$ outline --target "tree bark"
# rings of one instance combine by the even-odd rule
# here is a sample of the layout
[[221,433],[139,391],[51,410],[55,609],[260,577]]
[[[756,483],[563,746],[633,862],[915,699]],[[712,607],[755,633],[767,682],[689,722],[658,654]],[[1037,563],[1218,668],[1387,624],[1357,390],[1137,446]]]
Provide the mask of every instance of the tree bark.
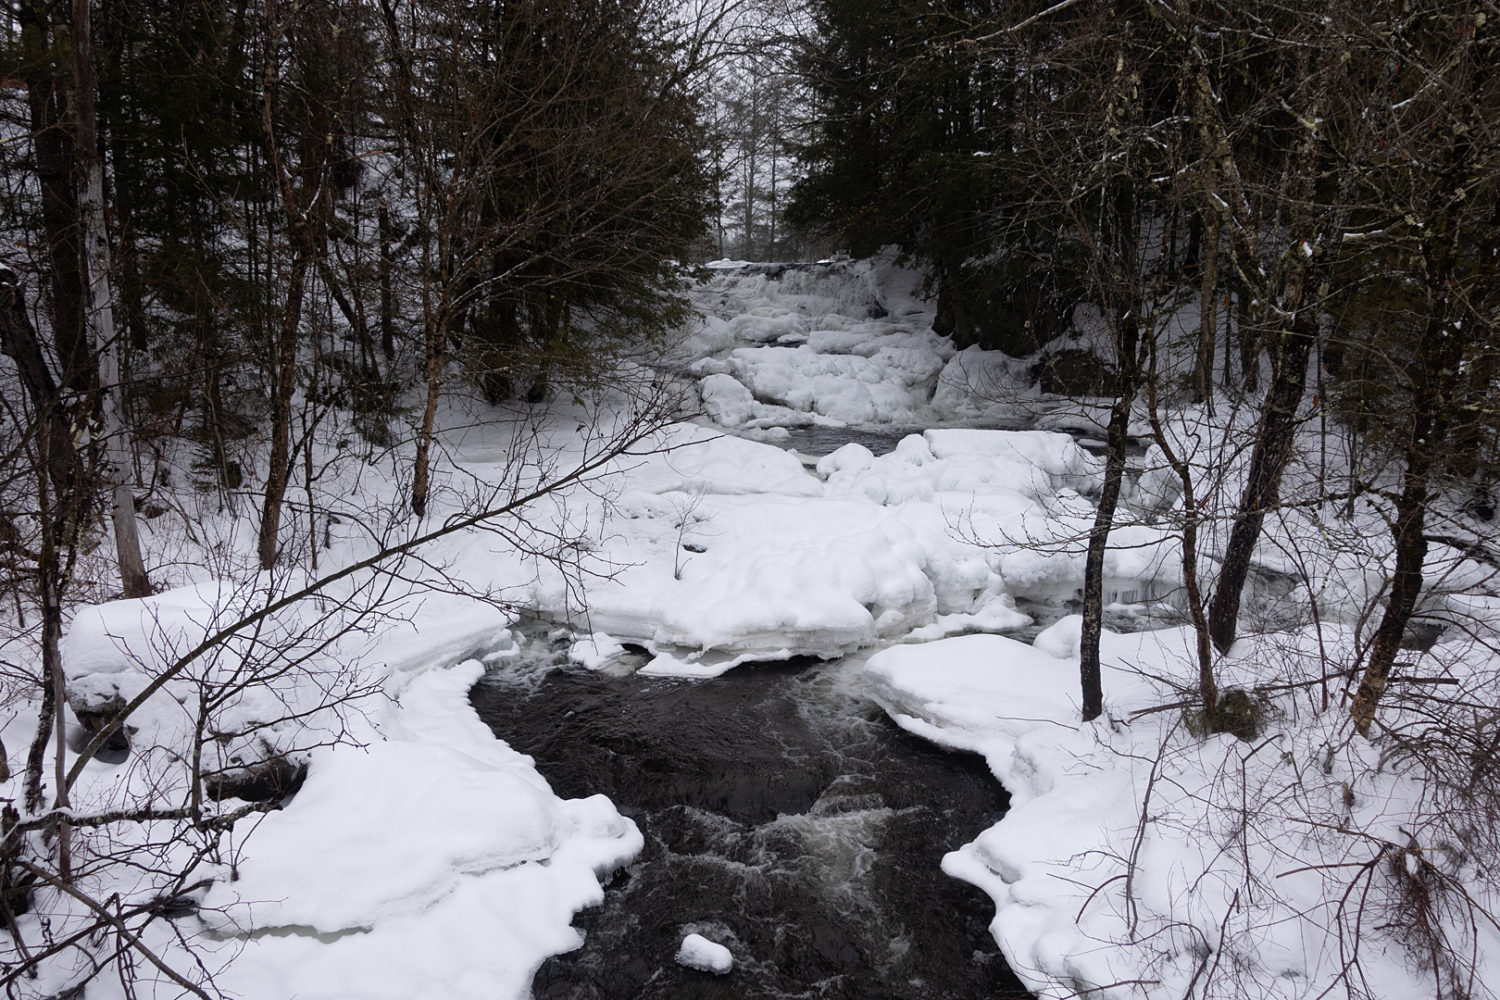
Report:
[[40,4],[22,3],[19,8],[25,80],[49,269],[49,303],[53,337],[61,369],[62,384],[80,395],[92,394],[97,383],[84,320],[85,281],[82,266],[81,222],[73,172],[76,164],[76,134],[67,125],[67,98],[64,79],[53,64],[52,40],[48,14]]
[[1372,640],[1367,665],[1350,710],[1357,732],[1367,736],[1374,720],[1376,706],[1384,691],[1404,634],[1424,582],[1422,569],[1429,544],[1424,533],[1430,464],[1424,451],[1410,453],[1402,492],[1397,501],[1395,526],[1396,560],[1384,614]]
[[388,363],[392,361],[395,355],[394,332],[394,297],[392,276],[394,257],[391,241],[391,230],[388,208],[382,200],[378,210],[379,254],[378,277],[380,296],[380,313],[381,349]]
[[422,419],[416,443],[416,453],[414,462],[411,506],[413,514],[419,519],[426,515],[430,489],[430,452],[434,435],[436,411],[439,399],[445,351],[444,323],[442,317],[429,321],[424,348],[424,371],[427,387]]
[[[1423,231],[1429,241],[1422,250],[1426,319],[1410,370],[1414,380],[1402,491],[1397,499],[1393,529],[1396,560],[1384,614],[1372,640],[1365,670],[1349,711],[1359,734],[1367,737],[1424,582],[1423,568],[1428,548],[1425,520],[1433,476],[1446,459],[1463,379],[1475,324],[1454,322],[1454,313],[1475,306],[1473,300],[1457,305],[1467,297],[1455,288],[1454,280],[1467,177],[1473,168],[1472,128],[1458,133],[1436,190],[1442,206]],[[1487,61],[1480,64],[1480,78],[1490,70]]]
[[103,203],[103,167],[98,151],[96,96],[90,21],[90,0],[72,0],[73,50],[76,77],[77,153],[86,184],[80,204],[84,225],[84,260],[90,295],[89,324],[99,362],[105,479],[111,485],[112,519],[123,592],[126,599],[147,596],[152,588],[143,563],[130,476],[133,466],[131,436],[124,412],[120,376],[119,346],[115,328],[110,280],[110,252],[106,236]]
[[1103,485],[1090,534],[1085,566],[1083,616],[1080,645],[1080,679],[1082,691],[1082,718],[1086,723],[1102,715],[1102,674],[1100,654],[1102,629],[1104,560],[1124,476],[1128,425],[1136,380],[1122,370],[1127,366],[1121,362],[1120,391],[1113,406],[1107,431],[1106,464]]
[[60,392],[46,363],[39,339],[27,313],[18,277],[8,269],[0,269],[0,349],[14,361],[22,384],[35,409],[39,436],[44,430],[49,440],[38,444],[54,495],[61,497],[78,495],[83,477]]
[[[258,543],[258,557],[261,570],[271,570],[277,559],[279,527],[292,468],[291,427],[301,320],[309,269],[317,257],[330,208],[331,187],[328,182],[333,124],[329,107],[317,100],[327,95],[312,95],[308,119],[300,123],[300,155],[295,175],[285,164],[277,126],[276,99],[281,92],[278,43],[267,42],[262,69],[261,139],[288,226],[292,256],[271,365],[271,408],[270,451]],[[284,20],[278,3],[267,3],[266,17],[274,39],[283,38],[296,17],[311,9],[299,6]],[[303,24],[309,34],[300,37],[300,44],[312,45],[314,38],[325,40],[326,23],[315,20]],[[327,12],[309,13],[313,19]]]
[[1307,366],[1316,337],[1315,321],[1308,309],[1300,310],[1282,337],[1263,408],[1245,487],[1234,519],[1209,613],[1209,631],[1215,647],[1221,654],[1227,652],[1236,637],[1243,590],[1267,512],[1277,505],[1282,475],[1291,456],[1297,425],[1297,410],[1305,391]]
[[280,519],[291,472],[291,447],[292,398],[296,375],[297,345],[308,266],[313,249],[307,221],[303,219],[295,224],[294,238],[297,244],[288,281],[288,287],[277,338],[272,381],[271,444],[258,544],[258,556],[261,570],[273,568],[276,560]]
[[[1177,476],[1182,488],[1182,556],[1181,563],[1184,593],[1195,636],[1195,650],[1199,679],[1199,694],[1208,730],[1215,730],[1218,719],[1218,699],[1216,678],[1213,671],[1213,650],[1198,572],[1198,534],[1200,511],[1190,461],[1178,455],[1160,420],[1159,392],[1153,379],[1147,382],[1148,414],[1155,440],[1165,460]],[[1151,346],[1151,371],[1157,371],[1155,342]]]
[[1200,325],[1197,363],[1195,375],[1195,388],[1198,401],[1208,405],[1211,415],[1214,385],[1214,363],[1216,351],[1216,329],[1218,286],[1218,247],[1220,235],[1220,221],[1217,213],[1209,210],[1204,221],[1200,260]]

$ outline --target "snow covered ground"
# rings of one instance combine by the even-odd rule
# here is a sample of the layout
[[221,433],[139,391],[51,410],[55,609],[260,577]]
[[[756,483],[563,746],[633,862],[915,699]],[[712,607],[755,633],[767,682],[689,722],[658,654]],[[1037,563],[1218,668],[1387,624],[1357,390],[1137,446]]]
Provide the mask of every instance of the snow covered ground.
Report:
[[[191,741],[198,692],[233,676],[270,676],[219,706],[225,770],[275,751],[308,763],[307,782],[284,810],[265,815],[229,858],[205,859],[196,915],[180,922],[226,990],[244,996],[407,998],[524,997],[538,963],[577,944],[571,914],[601,897],[601,880],[640,849],[639,833],[605,799],[558,800],[528,761],[489,736],[464,697],[483,668],[504,669],[522,611],[571,623],[578,663],[611,670],[625,642],[651,651],[647,673],[709,678],[744,662],[880,648],[865,668],[869,693],[904,727],[941,744],[980,752],[1012,795],[1012,812],[944,863],[947,873],[982,886],[996,901],[995,936],[1014,970],[1042,996],[1305,996],[1335,987],[1357,940],[1362,964],[1351,987],[1392,999],[1433,995],[1433,971],[1402,941],[1400,902],[1430,866],[1478,893],[1493,882],[1464,876],[1491,860],[1439,842],[1426,789],[1317,701],[1318,680],[1354,664],[1355,622],[1381,569],[1283,522],[1264,560],[1272,569],[1304,569],[1325,614],[1322,630],[1301,626],[1243,642],[1220,664],[1221,686],[1282,685],[1262,706],[1269,722],[1254,741],[1196,734],[1180,703],[1192,685],[1191,633],[1181,627],[1106,637],[1106,718],[1078,724],[1078,619],[1066,617],[1028,642],[1006,636],[1033,623],[1021,605],[1061,607],[1083,583],[1083,546],[1102,463],[1064,432],[990,427],[1089,425],[1089,415],[1036,395],[1021,361],[953,347],[933,333],[913,275],[887,264],[857,262],[781,271],[723,266],[694,295],[703,315],[676,348],[702,416],[669,426],[497,532],[474,529],[438,540],[393,592],[372,575],[353,575],[332,604],[296,605],[164,686],[138,715],[129,765],[89,764],[74,805],[96,807],[178,779],[174,750]],[[64,647],[71,688],[100,702],[130,698],[217,627],[298,583],[191,569],[172,592],[80,612]],[[517,425],[454,404],[433,524],[466,510],[489,489],[587,463],[592,444],[574,432],[593,418],[571,403],[523,433],[532,459],[517,463]],[[1127,495],[1134,522],[1118,531],[1106,565],[1110,600],[1134,606],[1181,587],[1170,480],[1148,469]],[[393,502],[397,468],[375,464],[326,484],[323,569],[357,562],[380,542],[359,514]],[[1498,666],[1457,637],[1422,656],[1422,668],[1481,698]],[[1453,919],[1483,983],[1500,977],[1496,928]],[[852,442],[814,459],[778,447],[790,427],[847,428]],[[1491,614],[1453,551],[1448,600]],[[861,430],[926,426],[881,456],[858,442]],[[204,517],[230,556],[248,544],[243,527]],[[11,749],[29,742],[29,717],[15,714],[0,733]],[[106,871],[99,888],[141,894],[154,888]],[[180,959],[182,945],[159,923],[151,945]],[[1233,477],[1234,462],[1204,452],[1195,461]],[[174,540],[162,526],[154,553]]]

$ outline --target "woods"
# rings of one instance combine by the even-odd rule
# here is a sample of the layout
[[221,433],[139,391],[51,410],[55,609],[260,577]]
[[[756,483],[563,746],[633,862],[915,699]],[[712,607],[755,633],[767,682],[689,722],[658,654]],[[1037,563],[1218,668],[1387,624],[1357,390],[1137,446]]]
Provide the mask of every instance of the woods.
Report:
[[[1112,522],[1126,427],[1148,384],[1158,398],[1180,398],[1185,387],[1198,404],[1255,407],[1254,426],[1241,444],[1249,461],[1237,495],[1213,500],[1200,488],[1187,530],[1204,535],[1216,557],[1187,574],[1209,587],[1189,602],[1218,655],[1242,635],[1241,606],[1266,521],[1290,502],[1281,485],[1309,420],[1330,420],[1351,429],[1356,498],[1330,483],[1292,502],[1387,503],[1397,560],[1353,711],[1361,732],[1369,732],[1379,693],[1421,592],[1427,518],[1470,490],[1489,490],[1490,471],[1447,461],[1451,421],[1461,421],[1468,456],[1493,452],[1494,260],[1493,185],[1500,146],[1490,17],[1469,5],[1356,5],[1333,1],[1294,9],[1191,3],[950,4],[889,7],[852,2],[815,3],[819,33],[804,63],[820,109],[803,155],[810,172],[794,189],[793,211],[862,250],[894,242],[926,266],[940,318],[959,337],[1025,355],[1060,334],[1059,317],[1079,302],[1097,303],[1110,336],[1097,355],[1115,404],[1107,423],[1111,469],[1090,550],[1090,581],[1084,590],[1086,650],[1097,646],[1102,539]],[[1196,313],[1194,344],[1171,331],[1178,312]],[[1085,718],[1098,712],[1085,666]],[[1489,536],[1483,517],[1463,529]]]
[[[1194,996],[1235,995],[1240,967],[1216,973],[1233,934],[1271,935],[1239,893],[1285,902],[1245,833],[1264,817],[1317,830],[1283,874],[1321,873],[1320,901],[1295,910],[1355,950],[1319,987],[1367,994],[1358,947],[1377,879],[1385,927],[1412,926],[1412,961],[1441,996],[1471,997],[1494,912],[1473,860],[1494,855],[1498,742],[1495,481],[1500,454],[1500,13],[1484,2],[1247,4],[1218,0],[809,0],[805,5],[650,0],[8,0],[0,9],[0,706],[26,715],[24,747],[0,748],[16,794],[0,803],[0,928],[16,955],[0,982],[15,995],[62,996],[106,981],[130,996],[147,977],[211,997],[217,974],[173,922],[238,877],[239,832],[291,801],[318,750],[381,739],[366,706],[399,699],[404,682],[363,672],[395,625],[470,634],[422,608],[452,596],[492,632],[556,614],[559,636],[705,677],[720,665],[1015,632],[1027,598],[1078,614],[1075,641],[1050,628],[989,678],[1030,684],[1054,655],[1068,661],[1072,750],[1145,762],[1137,828],[1115,874],[1086,894],[1118,906],[1136,948],[1153,794],[1202,807],[1187,835],[1239,867],[1217,938],[1172,913],[1154,959]],[[1151,605],[1141,628],[1181,629],[1183,674],[1144,659],[1127,682],[1110,617]],[[928,661],[896,650],[881,706],[921,725]],[[1407,827],[1354,820],[1396,774],[1421,788]],[[744,436],[702,448],[735,474],[635,468],[660,452],[691,452],[714,437],[688,420]],[[768,544],[791,523],[755,504],[779,490],[810,527],[792,557]],[[1171,769],[1200,750],[1241,800],[1216,799]],[[1011,761],[1024,737],[999,724],[961,746]],[[737,516],[784,564],[719,540]],[[794,458],[772,446],[832,430],[845,444]],[[717,286],[703,263],[727,256],[767,262]],[[441,655],[493,665],[502,653],[467,638]],[[591,622],[585,577],[619,602]],[[111,754],[130,762],[115,785],[90,783]],[[717,628],[716,588],[749,625]],[[1479,651],[1428,656],[1439,636]],[[1142,708],[1143,676],[1170,694]],[[1159,748],[1128,742],[1160,724]]]
[[[573,537],[533,537],[530,507],[592,475],[660,427],[677,403],[661,383],[629,362],[684,317],[682,268],[710,207],[698,89],[711,22],[681,22],[668,5],[405,2],[49,3],[21,0],[0,10],[0,169],[0,344],[6,356],[0,526],[6,599],[5,699],[33,706],[35,730],[15,762],[25,799],[5,802],[0,860],[0,924],[10,942],[3,983],[12,994],[38,978],[75,991],[104,976],[129,993],[143,974],[200,997],[214,991],[211,972],[180,969],[155,936],[203,888],[240,818],[274,809],[301,784],[310,750],[342,741],[378,685],[328,654],[407,617],[391,587],[397,579],[503,606],[503,601],[427,562],[427,551],[459,531],[503,531],[541,562],[576,562]],[[219,549],[221,587],[187,623],[152,604],[145,636],[100,635],[143,686],[84,692],[68,677],[62,639],[81,608],[183,584],[181,567],[163,567],[162,526],[183,517],[188,544],[209,548],[214,516],[254,523],[254,546]],[[523,417],[497,474],[481,484],[452,483],[439,408],[522,399],[540,414],[558,393],[581,411],[614,394],[567,457],[548,456]],[[407,487],[399,509],[369,509],[323,488],[347,466],[379,457]],[[84,774],[91,762],[125,757],[141,761],[117,796],[101,796]],[[175,508],[185,485],[207,504],[208,522]],[[356,553],[319,573],[320,552],[337,544]],[[186,709],[186,724],[162,718],[158,691]],[[139,521],[166,517],[146,531],[159,548],[144,557]],[[98,575],[102,555],[117,567],[113,582]]]

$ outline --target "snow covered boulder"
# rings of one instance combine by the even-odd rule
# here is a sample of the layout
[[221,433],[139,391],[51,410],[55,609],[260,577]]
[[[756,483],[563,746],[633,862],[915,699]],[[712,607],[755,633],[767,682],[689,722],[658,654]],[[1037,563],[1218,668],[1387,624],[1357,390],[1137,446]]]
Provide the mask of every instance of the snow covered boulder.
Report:
[[789,335],[807,335],[808,325],[806,319],[784,308],[773,306],[758,306],[728,321],[728,326],[733,337],[740,342],[759,343],[775,342]]
[[1097,484],[1102,465],[1065,434],[1045,432],[951,429],[930,430],[904,438],[890,454],[868,458],[856,451],[842,449],[819,463],[819,474],[826,476],[829,495],[862,496],[880,504],[895,505],[914,500],[929,500],[941,494],[998,496],[1007,495],[1033,502],[1047,502],[1067,491],[1088,491]]
[[1048,479],[1049,492],[1064,489],[1087,492],[1101,484],[1104,461],[1082,449],[1068,434],[1048,431],[1019,431],[960,429],[930,429],[923,434],[934,457],[940,459],[982,456],[1004,466],[1019,476],[1032,469],[1041,471]]
[[634,491],[658,494],[672,493],[730,495],[772,493],[787,496],[819,496],[823,488],[794,455],[775,446],[731,436],[694,424],[673,424],[640,446],[639,451],[621,458],[614,465],[620,485]]
[[748,388],[728,374],[718,373],[706,376],[699,387],[705,412],[720,425],[727,427],[737,427],[756,417],[759,406]]
[[821,354],[805,346],[791,347],[740,348],[730,353],[728,363],[733,374],[750,389],[757,399],[849,423],[896,423],[912,421],[929,398],[944,363],[940,356],[918,348],[884,347],[869,357],[852,354]]
[[685,937],[675,959],[678,964],[700,971],[721,975],[729,973],[733,967],[733,957],[729,949],[708,939],[697,933],[691,933]]
[[1016,402],[1034,395],[1030,366],[998,352],[986,351],[978,347],[970,347],[958,353],[948,360],[940,374],[931,402],[934,409],[942,413],[973,419],[998,411],[1002,415],[1013,411]]

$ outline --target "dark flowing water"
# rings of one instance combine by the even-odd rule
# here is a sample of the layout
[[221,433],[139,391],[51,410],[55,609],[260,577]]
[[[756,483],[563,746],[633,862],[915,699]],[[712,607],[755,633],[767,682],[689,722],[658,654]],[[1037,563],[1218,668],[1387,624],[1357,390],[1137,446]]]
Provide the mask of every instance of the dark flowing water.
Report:
[[[743,666],[712,682],[608,676],[568,665],[559,652],[503,667],[477,684],[470,696],[481,717],[511,746],[534,757],[541,772],[564,798],[603,793],[639,825],[647,841],[643,854],[608,885],[604,905],[579,915],[586,944],[543,965],[533,985],[536,1000],[829,998],[839,1000],[994,1000],[1029,996],[1007,968],[987,928],[993,906],[979,890],[941,874],[939,860],[1003,816],[1008,798],[978,757],[943,750],[903,732],[858,693],[852,664],[804,662]],[[673,961],[684,934],[699,932],[733,951],[736,969],[722,978],[684,968]]]

